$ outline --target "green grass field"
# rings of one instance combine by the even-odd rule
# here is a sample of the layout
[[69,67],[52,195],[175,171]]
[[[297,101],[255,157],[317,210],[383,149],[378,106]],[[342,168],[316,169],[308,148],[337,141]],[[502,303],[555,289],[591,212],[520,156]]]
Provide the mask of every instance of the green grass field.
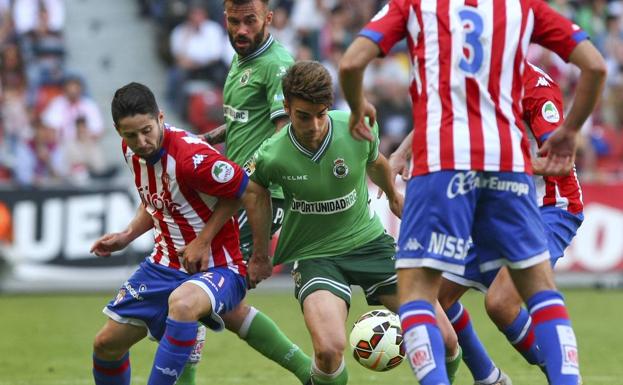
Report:
[[[88,295],[48,295],[0,296],[0,385],[68,385],[91,384],[91,347],[93,336],[106,320],[100,309],[115,293]],[[620,329],[623,324],[623,291],[572,290],[565,293],[580,346],[582,371],[585,385],[604,385],[623,384],[623,334]],[[296,379],[276,365],[259,356],[230,332],[209,333],[199,374],[198,384],[248,384],[297,385]],[[498,365],[510,375],[515,385],[530,385],[547,384],[539,370],[526,364],[485,317],[482,305],[482,296],[471,292],[463,301],[469,309],[479,334]],[[296,343],[309,353],[311,346],[297,303],[290,293],[257,292],[249,294],[249,302],[271,316]],[[359,385],[398,384],[416,384],[415,380],[405,362],[392,372],[375,373],[361,367],[347,354],[350,383]],[[133,384],[146,384],[156,344],[146,340],[136,345],[131,352]],[[357,295],[350,312],[349,326],[357,316],[370,309],[365,304],[361,295]],[[471,377],[466,368],[462,365],[456,385],[472,384]]]

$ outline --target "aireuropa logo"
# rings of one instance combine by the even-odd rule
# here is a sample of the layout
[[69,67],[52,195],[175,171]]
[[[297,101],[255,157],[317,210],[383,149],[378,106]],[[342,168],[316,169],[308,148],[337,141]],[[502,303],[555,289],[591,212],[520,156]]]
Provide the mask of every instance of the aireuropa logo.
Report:
[[530,184],[511,180],[505,180],[496,175],[485,176],[481,175],[474,171],[467,172],[458,172],[453,176],[448,184],[447,191],[447,198],[452,199],[460,195],[465,195],[477,188],[501,191],[511,192],[519,197],[525,195],[529,194],[530,188]]

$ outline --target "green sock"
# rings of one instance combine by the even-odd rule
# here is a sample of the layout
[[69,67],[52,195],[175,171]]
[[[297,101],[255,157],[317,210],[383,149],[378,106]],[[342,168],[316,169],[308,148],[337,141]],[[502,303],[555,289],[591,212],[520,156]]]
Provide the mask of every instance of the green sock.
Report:
[[446,357],[446,370],[451,384],[453,384],[455,380],[457,371],[458,371],[462,357],[462,350],[460,346],[458,346],[458,351],[455,357]]
[[[280,365],[294,374],[302,384],[307,384],[310,378],[310,374],[309,370],[311,363],[310,359],[300,348],[290,341],[288,337],[280,330],[273,320],[256,309],[252,307],[239,332],[240,337],[246,341],[251,347],[266,357]],[[250,323],[247,327],[247,319]]]
[[178,385],[195,385],[196,372],[197,368],[197,364],[193,363],[187,363],[184,368],[181,375],[175,384]]
[[330,374],[325,373],[318,369],[314,362],[311,369],[311,378],[312,376],[311,384],[316,385],[346,385],[348,382],[348,373],[345,366],[345,362],[343,359],[340,366],[334,373]]

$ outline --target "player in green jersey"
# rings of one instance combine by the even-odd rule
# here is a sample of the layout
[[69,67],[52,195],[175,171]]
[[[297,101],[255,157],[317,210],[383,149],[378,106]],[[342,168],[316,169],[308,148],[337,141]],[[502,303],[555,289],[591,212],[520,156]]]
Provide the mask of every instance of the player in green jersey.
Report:
[[[241,165],[259,148],[260,144],[287,123],[287,117],[283,109],[283,95],[281,89],[281,78],[294,60],[281,44],[272,38],[268,30],[273,14],[268,7],[268,0],[225,0],[224,4],[228,36],[233,48],[236,52],[227,77],[224,89],[224,112],[226,124],[212,131],[205,137],[211,144],[226,142],[226,157]],[[243,302],[239,307],[223,316],[227,329],[236,333],[257,351],[292,372],[304,384],[308,383],[310,358],[286,337],[271,318]],[[201,357],[202,342],[197,346],[177,385],[194,385],[196,365]],[[251,232],[247,221],[246,212],[242,211],[239,216],[241,250],[247,259],[251,254]],[[283,219],[283,196],[279,188],[271,188],[274,214],[272,233],[278,230]],[[251,260],[249,264],[250,272],[257,266]]]
[[[403,197],[396,189],[387,160],[378,150],[378,125],[374,125],[375,140],[371,142],[353,140],[348,129],[349,113],[328,110],[333,103],[333,88],[329,72],[318,62],[302,61],[292,66],[283,79],[284,107],[292,123],[264,143],[244,167],[251,179],[250,183],[264,186],[264,195],[258,193],[259,202],[268,202],[269,193],[267,189],[271,184],[281,184],[285,199],[285,218],[274,258],[273,264],[294,262],[295,295],[300,303],[306,324],[311,336],[315,355],[311,368],[312,383],[316,385],[341,385],[347,383],[348,377],[343,358],[346,340],[345,322],[351,297],[351,285],[362,286],[370,305],[381,304],[395,312],[398,308],[394,262],[395,245],[392,237],[387,235],[379,218],[369,206],[367,176],[384,191],[388,198],[390,208],[395,215],[401,216]],[[453,363],[458,366],[460,359],[456,336],[442,310],[438,314],[439,322],[443,324],[448,350],[457,353]],[[267,205],[263,203],[265,216],[271,215]],[[250,272],[251,279],[261,279]]]

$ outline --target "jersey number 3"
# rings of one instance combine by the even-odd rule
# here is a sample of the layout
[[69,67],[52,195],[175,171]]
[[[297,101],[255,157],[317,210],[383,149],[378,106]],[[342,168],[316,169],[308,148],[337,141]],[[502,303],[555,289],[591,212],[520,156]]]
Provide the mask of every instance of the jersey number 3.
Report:
[[463,47],[463,55],[459,62],[459,68],[469,76],[474,75],[480,70],[484,62],[484,50],[481,39],[484,29],[484,24],[482,16],[476,9],[469,7],[464,7],[459,10],[458,15],[464,30],[465,41]]

